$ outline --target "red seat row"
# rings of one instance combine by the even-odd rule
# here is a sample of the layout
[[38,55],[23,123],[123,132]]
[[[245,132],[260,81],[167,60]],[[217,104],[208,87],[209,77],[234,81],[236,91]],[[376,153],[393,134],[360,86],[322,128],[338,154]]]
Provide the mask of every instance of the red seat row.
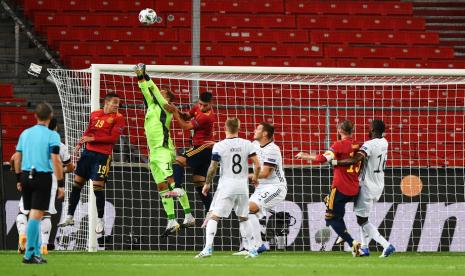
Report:
[[[118,27],[120,28],[125,27],[140,28],[141,25],[138,19],[138,13],[132,13],[125,14],[117,13],[90,13],[86,12],[78,13],[64,13],[36,12],[34,16],[35,30],[44,34],[49,27],[99,27],[97,28],[106,27]],[[177,28],[179,27],[190,28],[191,24],[191,18],[189,13],[177,13],[161,16],[160,15],[161,21],[155,25],[159,28]]]
[[62,1],[50,0],[24,0],[24,10],[26,15],[31,16],[37,11],[60,12],[74,12],[78,11],[83,12],[116,12],[121,13],[134,12],[138,12],[143,9],[149,7],[158,12],[188,12],[192,9],[192,5],[190,1],[180,1],[170,0],[166,1],[146,0],[126,0],[122,1],[106,0],[66,0]]

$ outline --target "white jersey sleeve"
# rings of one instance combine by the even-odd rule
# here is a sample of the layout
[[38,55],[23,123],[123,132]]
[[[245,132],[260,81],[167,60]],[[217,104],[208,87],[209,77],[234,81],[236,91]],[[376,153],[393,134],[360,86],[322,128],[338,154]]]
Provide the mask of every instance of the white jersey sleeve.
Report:
[[60,146],[60,153],[59,151],[60,158],[63,164],[67,164],[71,161],[71,157],[67,146],[65,144],[61,143]]
[[213,147],[212,154],[212,160],[219,160],[220,164],[220,177],[218,187],[218,189],[227,194],[248,194],[248,158],[256,152],[250,141],[240,138],[230,138],[219,142]]
[[370,194],[375,197],[379,197],[384,189],[384,171],[388,156],[387,157],[388,147],[388,141],[384,138],[376,138],[365,142],[359,150],[365,153],[365,157],[363,170],[360,176],[360,184],[365,186]]

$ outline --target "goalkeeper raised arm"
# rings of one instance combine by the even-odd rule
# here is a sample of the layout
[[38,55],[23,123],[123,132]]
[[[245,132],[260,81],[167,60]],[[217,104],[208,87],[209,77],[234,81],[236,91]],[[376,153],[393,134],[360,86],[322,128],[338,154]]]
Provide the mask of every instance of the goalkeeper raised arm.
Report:
[[[176,220],[174,209],[174,201],[171,191],[175,189],[175,183],[173,177],[173,163],[176,159],[175,148],[170,135],[170,128],[173,115],[169,110],[169,103],[174,96],[171,92],[166,89],[160,91],[145,71],[145,65],[141,63],[135,66],[135,70],[138,80],[138,84],[143,94],[147,109],[145,117],[144,127],[150,153],[149,160],[150,169],[160,195],[162,203],[168,218],[168,223],[163,237],[176,232],[181,227]],[[194,225],[195,220],[191,213],[188,197],[186,192],[181,188],[177,188],[175,193],[184,211],[185,217],[183,224],[184,227]]]

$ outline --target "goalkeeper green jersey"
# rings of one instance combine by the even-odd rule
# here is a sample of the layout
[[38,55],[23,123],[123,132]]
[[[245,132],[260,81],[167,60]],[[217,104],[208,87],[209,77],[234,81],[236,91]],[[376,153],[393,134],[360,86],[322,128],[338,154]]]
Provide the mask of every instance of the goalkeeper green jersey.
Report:
[[170,148],[174,149],[174,146],[170,136],[170,129],[172,118],[172,114],[164,109],[164,105],[168,103],[152,80],[139,83],[138,84],[143,94],[147,108],[144,125],[148,145],[151,150],[160,147]]

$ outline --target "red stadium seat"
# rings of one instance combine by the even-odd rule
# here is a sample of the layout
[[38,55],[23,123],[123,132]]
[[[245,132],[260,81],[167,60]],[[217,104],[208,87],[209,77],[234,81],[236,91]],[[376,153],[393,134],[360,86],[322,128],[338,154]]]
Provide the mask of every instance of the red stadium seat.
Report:
[[396,1],[363,1],[359,2],[345,1],[325,1],[327,2],[311,0],[291,0],[293,1],[286,1],[285,8],[287,12],[313,14],[351,14],[370,15],[374,14],[379,15],[408,15],[412,14],[412,3],[403,3]]
[[297,16],[297,25],[299,28],[310,29],[347,30],[406,30],[425,31],[425,20],[422,18],[413,18],[409,16],[401,17],[361,16],[345,15],[347,16],[332,16],[310,15],[303,16]]
[[322,43],[349,44],[364,44],[368,43],[383,44],[399,44],[412,45],[437,44],[439,43],[438,34],[434,33],[418,32],[405,32],[383,31],[348,31],[344,32],[336,31],[315,31],[311,33],[311,42],[319,44]]
[[294,15],[252,15],[249,13],[239,15],[223,14],[216,14],[218,13],[210,14],[202,14],[201,23],[203,28],[258,28],[256,29],[271,28],[281,29],[296,28]]
[[256,1],[256,2],[244,0],[236,0],[232,1],[226,0],[202,0],[201,3],[201,8],[202,12],[208,12],[231,13],[250,13],[251,11],[258,14],[263,13],[282,13],[284,10],[283,0]]
[[[12,98],[13,96],[13,85],[11,84],[4,83],[0,83],[0,98]],[[3,102],[3,99],[2,100]]]

